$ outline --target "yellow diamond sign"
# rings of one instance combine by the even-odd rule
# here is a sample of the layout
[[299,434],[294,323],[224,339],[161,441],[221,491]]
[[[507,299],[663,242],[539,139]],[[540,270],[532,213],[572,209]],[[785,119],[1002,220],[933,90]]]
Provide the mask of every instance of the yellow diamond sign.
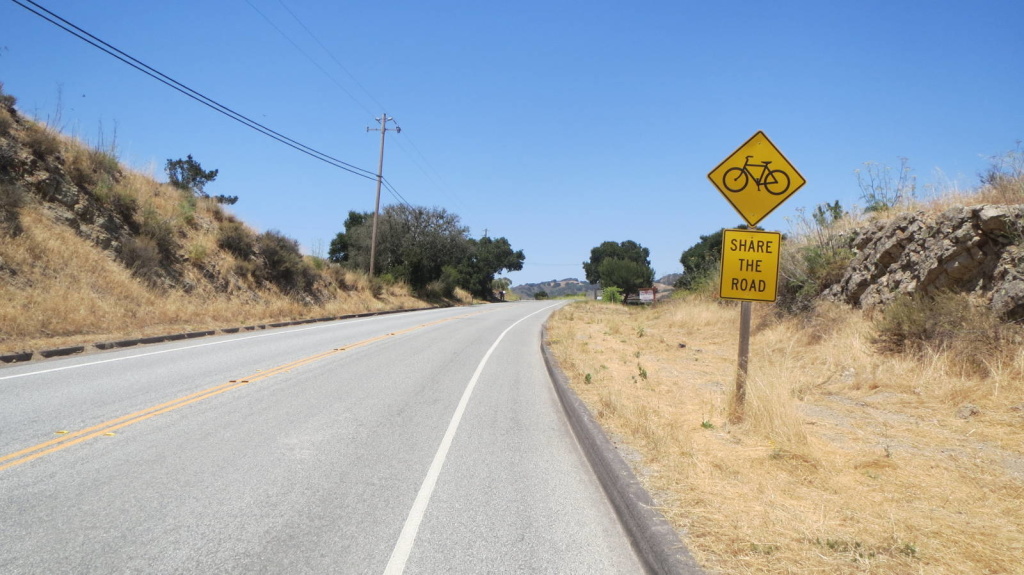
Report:
[[795,168],[782,154],[761,130],[759,131],[708,174],[708,178],[733,206],[750,226],[754,226],[803,186],[807,182]]

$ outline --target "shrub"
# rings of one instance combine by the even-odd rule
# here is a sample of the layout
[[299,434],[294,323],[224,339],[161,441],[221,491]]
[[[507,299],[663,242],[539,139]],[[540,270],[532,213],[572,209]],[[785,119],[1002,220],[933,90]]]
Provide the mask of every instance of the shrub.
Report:
[[130,190],[118,185],[114,185],[108,181],[103,181],[94,190],[95,197],[102,203],[107,205],[120,215],[124,220],[129,222],[134,220],[139,209],[139,204],[138,200]]
[[812,310],[816,298],[827,289],[841,280],[854,253],[850,247],[850,236],[838,225],[847,215],[838,201],[818,205],[808,217],[803,209],[798,209],[796,218],[791,222],[797,234],[797,240],[785,242],[780,261],[781,279],[775,308],[788,313],[806,313]]
[[171,222],[161,216],[153,206],[149,205],[143,209],[140,230],[141,235],[152,240],[163,258],[171,258],[177,250],[176,232]]
[[3,92],[3,83],[0,81],[0,134],[7,135],[15,125],[14,114],[14,107],[16,103],[16,98]]
[[423,288],[420,290],[418,295],[424,299],[430,301],[440,301],[450,297],[450,292],[441,280],[436,280],[429,283]]
[[239,259],[245,260],[252,257],[255,253],[255,236],[245,225],[233,219],[229,219],[220,223],[217,242],[217,245]]
[[18,162],[18,151],[16,143],[12,140],[0,141],[0,173],[6,174],[4,175],[9,178]]
[[65,168],[72,181],[81,188],[90,189],[105,181],[111,181],[116,182],[120,177],[120,165],[116,156],[112,153],[103,150],[90,148],[76,143],[70,143],[68,150]]
[[549,296],[547,292],[543,290],[540,290],[534,294],[534,298],[537,300],[541,300],[548,299]]
[[615,287],[605,287],[602,291],[602,300],[609,303],[621,303],[623,300],[622,296],[622,292],[619,288]]
[[188,258],[194,265],[199,266],[205,262],[208,254],[206,246],[200,243],[193,243],[188,250]]
[[990,308],[974,301],[966,294],[944,292],[934,296],[905,295],[898,298],[885,307],[875,323],[876,334],[873,341],[881,351],[891,353],[906,353],[921,356],[927,353],[944,353],[966,373],[983,376],[991,375],[987,359],[997,356],[1005,345],[1019,338],[1013,326],[1001,323],[996,315]]
[[15,125],[15,121],[14,118],[7,109],[0,105],[0,135],[5,135],[9,134]]
[[271,230],[259,235],[256,239],[256,250],[260,259],[261,267],[259,271],[261,278],[274,284],[283,290],[290,291],[307,292],[311,290],[316,278],[316,273],[305,261],[300,252],[298,243],[276,231]]

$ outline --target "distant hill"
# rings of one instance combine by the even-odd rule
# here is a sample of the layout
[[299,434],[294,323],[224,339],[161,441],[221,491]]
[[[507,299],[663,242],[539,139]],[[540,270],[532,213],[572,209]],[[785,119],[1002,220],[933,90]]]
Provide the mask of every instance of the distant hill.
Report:
[[546,292],[549,297],[555,297],[584,294],[588,291],[599,289],[597,285],[585,281],[581,281],[576,278],[568,278],[560,280],[554,280],[538,283],[530,283],[512,287],[511,290],[524,299],[534,299],[535,294],[541,291]]
[[672,273],[655,280],[655,284],[662,284],[668,286],[673,286],[675,283],[682,275],[681,273]]
[[[599,284],[592,284],[584,280],[582,281],[576,278],[568,278],[560,280],[553,280],[546,282],[521,284],[510,289],[524,299],[534,299],[535,294],[541,291],[546,292],[549,297],[557,297],[583,294],[601,289]],[[682,274],[670,274],[655,280],[655,284],[660,294],[667,294],[671,292],[675,281]]]

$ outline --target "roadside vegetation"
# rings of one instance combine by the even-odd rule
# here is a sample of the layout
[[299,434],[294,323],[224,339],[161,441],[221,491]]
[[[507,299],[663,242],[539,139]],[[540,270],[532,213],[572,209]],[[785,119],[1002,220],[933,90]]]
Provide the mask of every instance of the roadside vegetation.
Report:
[[[429,274],[411,277],[411,255],[390,252],[398,222],[386,215],[382,237],[384,263],[377,278],[367,276],[359,245],[350,250],[358,263],[332,261],[327,254],[303,255],[297,242],[275,230],[255,231],[224,208],[240,200],[237,195],[210,195],[219,171],[204,168],[194,157],[166,161],[167,184],[119,163],[115,142],[93,146],[61,133],[53,126],[24,117],[15,109],[16,98],[3,92],[0,83],[0,299],[0,353],[65,346],[130,337],[392,309],[459,304],[492,297],[487,293],[496,272],[522,265],[522,252],[513,252],[504,238],[473,240],[464,236],[464,243],[476,248],[462,251],[468,261],[447,283]],[[465,233],[453,213],[456,233]],[[416,214],[431,212],[408,206]]]
[[605,429],[636,454],[635,469],[700,562],[713,573],[1020,573],[1024,542],[1024,327],[1003,321],[964,294],[898,298],[886,306],[864,311],[818,298],[852,256],[843,236],[870,218],[891,218],[906,210],[939,212],[956,205],[1024,203],[1024,157],[1019,149],[995,161],[976,190],[917,199],[904,161],[886,185],[884,176],[871,178],[871,211],[850,215],[836,203],[822,205],[796,219],[786,240],[779,303],[755,304],[745,418],[737,424],[728,421],[736,376],[739,305],[718,299],[714,233],[683,254],[695,263],[683,277],[681,296],[649,308],[583,302],[561,309],[549,323],[549,343],[575,389]]

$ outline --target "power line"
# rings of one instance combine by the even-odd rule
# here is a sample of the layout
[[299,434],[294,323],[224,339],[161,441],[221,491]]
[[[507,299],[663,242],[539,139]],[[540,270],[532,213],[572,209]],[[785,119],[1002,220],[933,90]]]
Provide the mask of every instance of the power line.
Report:
[[382,177],[382,181],[384,186],[395,198],[401,202],[407,207],[412,208],[411,204],[399,193],[387,179]]
[[[386,107],[377,100],[355,77],[334,55],[304,23],[282,0],[277,1],[335,63],[360,89],[365,94],[377,105],[379,109],[386,109]],[[353,96],[349,93],[350,96],[366,111],[368,115],[372,116],[374,114]]]
[[[410,135],[405,138],[416,154],[407,150],[401,141],[397,142],[398,147],[412,160],[414,164],[434,187],[443,192],[459,204],[465,206],[464,202],[455,194],[448,189],[442,178],[415,144]],[[277,2],[284,8],[306,33],[351,80],[361,91],[381,109],[388,109],[377,98],[373,96],[327,47],[283,0]],[[368,114],[373,115],[367,107],[349,91],[342,86],[335,78],[317,63],[279,28],[271,22],[274,28],[319,69],[344,91],[348,96]],[[270,21],[262,12],[256,10],[265,20]],[[245,0],[247,4],[256,9],[249,0]]]
[[[318,63],[290,37],[265,14],[248,0],[244,1],[311,63],[325,75],[370,116],[373,116],[372,112],[347,89],[332,75]],[[282,2],[282,6],[305,28],[305,27],[289,9]],[[307,28],[306,32],[312,35]]]
[[[345,88],[338,79],[318,63],[266,14],[260,10],[249,0],[244,0],[246,3],[312,64],[326,76],[354,102],[366,112],[372,116],[370,111],[352,92]],[[379,102],[352,74],[331,52],[303,22],[282,0],[277,1],[305,31],[335,63],[368,97],[383,108]],[[412,207],[390,182],[384,181],[383,185],[394,198],[410,208]],[[423,171],[422,167],[418,166]]]
[[281,134],[245,116],[162,73],[86,31],[31,0],[12,0],[12,2],[113,57],[210,108],[264,135],[314,158],[350,173],[368,179],[376,179],[377,175],[370,171],[333,157]]

